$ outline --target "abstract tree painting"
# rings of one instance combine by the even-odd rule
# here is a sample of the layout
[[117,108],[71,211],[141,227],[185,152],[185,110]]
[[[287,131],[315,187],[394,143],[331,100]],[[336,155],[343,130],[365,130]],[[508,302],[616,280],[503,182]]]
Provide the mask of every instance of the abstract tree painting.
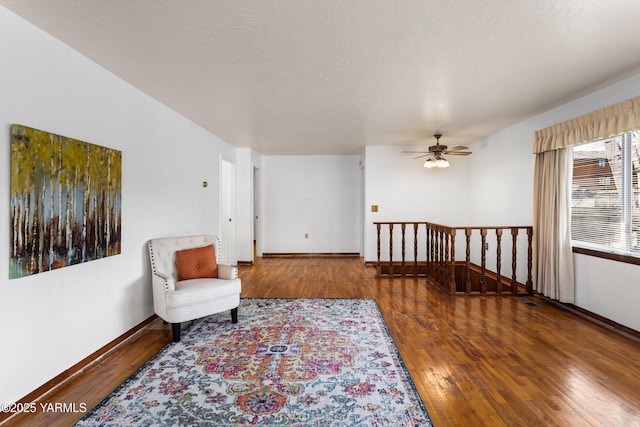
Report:
[[17,278],[110,256],[120,254],[121,224],[121,151],[111,149],[19,125],[11,125],[11,239],[10,278]]

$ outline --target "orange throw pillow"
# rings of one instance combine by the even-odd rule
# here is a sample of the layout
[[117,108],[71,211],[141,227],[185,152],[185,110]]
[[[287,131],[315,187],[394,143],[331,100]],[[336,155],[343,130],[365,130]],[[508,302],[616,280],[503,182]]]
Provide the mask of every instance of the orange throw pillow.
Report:
[[200,278],[217,278],[218,274],[217,263],[213,245],[209,246],[176,251],[176,261],[179,281],[184,280]]

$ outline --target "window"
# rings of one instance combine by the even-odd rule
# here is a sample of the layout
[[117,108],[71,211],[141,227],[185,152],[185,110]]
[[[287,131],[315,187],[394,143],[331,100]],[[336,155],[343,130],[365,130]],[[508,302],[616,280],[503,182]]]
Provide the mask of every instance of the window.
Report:
[[618,254],[640,257],[640,192],[638,183],[640,172],[640,131],[632,131],[613,137],[593,141],[573,147],[572,213],[571,224],[572,244],[577,247]]

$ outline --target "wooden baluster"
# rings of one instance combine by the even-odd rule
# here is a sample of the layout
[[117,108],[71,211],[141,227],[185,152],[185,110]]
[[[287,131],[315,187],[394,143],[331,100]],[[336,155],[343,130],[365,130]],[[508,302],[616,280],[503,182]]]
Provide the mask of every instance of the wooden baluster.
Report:
[[401,245],[401,258],[402,256],[401,265],[401,274],[403,277],[406,275],[405,264],[405,258],[406,244],[405,239],[406,223],[403,222],[401,225],[401,232],[402,236]]
[[381,276],[381,225],[380,223],[376,223],[377,233],[377,259],[376,276],[379,277]]
[[436,274],[437,270],[436,265],[436,257],[438,245],[438,239],[436,235],[436,230],[435,226],[432,226],[431,231],[431,266],[430,264],[431,277],[435,282],[436,278]]
[[428,222],[426,225],[426,253],[427,263],[425,272],[428,278],[431,274],[432,250],[432,236],[431,232],[432,232],[431,226]]
[[[446,282],[449,282],[449,270],[448,266],[449,256],[449,236],[446,229],[443,229],[444,245],[443,269],[443,277]],[[449,283],[447,283],[448,287]]]
[[501,267],[501,240],[503,233],[503,229],[496,229],[496,271],[496,293],[502,293],[502,288]]
[[393,223],[389,223],[389,276],[393,277],[394,273],[393,262],[393,228],[394,224]]
[[436,262],[435,255],[436,251],[437,241],[435,233],[435,227],[432,225],[430,232],[431,235],[430,244],[431,259],[430,266],[430,275],[435,281],[435,272],[436,274],[435,263]]
[[447,264],[448,256],[449,245],[448,236],[448,230],[443,226],[441,230],[442,236],[442,255],[441,264],[442,268],[441,269],[442,273],[443,281],[448,282],[448,276],[449,275],[448,268],[448,262]]
[[527,228],[528,242],[527,268],[527,276],[526,291],[528,295],[533,293],[532,285],[533,287],[532,278],[532,246],[533,230],[532,226]]
[[438,243],[436,227],[434,226],[432,230],[432,266],[431,264],[432,272],[432,276],[434,280],[436,280],[437,274],[437,247]]
[[471,287],[470,268],[470,243],[472,231],[471,227],[465,229],[466,241],[466,268],[465,289],[465,293],[470,294],[472,289]]
[[450,259],[450,236],[448,228],[443,228],[444,247],[443,256],[443,280],[447,288],[450,288],[450,263],[449,265]]
[[437,229],[435,225],[434,226],[432,230],[432,252],[433,250],[432,257],[432,276],[434,280],[437,280],[437,260],[438,246],[438,242]]
[[456,293],[457,287],[455,275],[455,243],[456,229],[450,229],[451,246],[450,259],[450,271],[449,275],[450,283],[450,291],[452,294]]
[[414,228],[414,277],[417,276],[418,268],[418,239],[417,239],[419,223],[415,223],[413,224]]
[[481,228],[480,233],[481,231],[481,271],[480,286],[482,295],[487,293],[486,272],[486,241],[487,229]]
[[429,223],[426,223],[425,226],[425,274],[428,278],[429,274],[430,252],[430,236]]
[[444,257],[443,256],[443,249],[444,245],[443,238],[443,232],[442,227],[438,227],[438,237],[439,241],[438,246],[438,280],[441,285],[443,284],[442,282],[443,270],[444,272],[443,261]]
[[517,294],[518,290],[516,273],[517,263],[517,245],[518,227],[511,227],[512,241],[512,274],[511,289],[512,293]]

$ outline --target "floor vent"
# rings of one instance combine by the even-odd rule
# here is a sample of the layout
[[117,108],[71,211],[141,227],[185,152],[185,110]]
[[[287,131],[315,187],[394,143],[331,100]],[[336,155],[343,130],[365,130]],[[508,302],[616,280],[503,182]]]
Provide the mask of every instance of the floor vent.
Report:
[[535,303],[527,299],[523,298],[519,298],[518,301],[523,303],[531,307],[536,307],[539,306]]

